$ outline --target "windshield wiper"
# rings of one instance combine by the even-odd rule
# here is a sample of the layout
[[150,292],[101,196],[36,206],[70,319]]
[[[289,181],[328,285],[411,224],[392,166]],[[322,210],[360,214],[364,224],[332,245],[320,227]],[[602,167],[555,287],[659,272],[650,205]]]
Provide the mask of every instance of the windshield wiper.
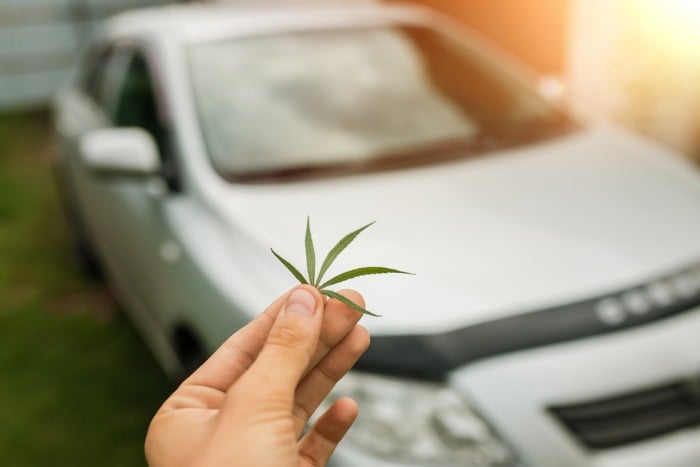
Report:
[[499,145],[503,147],[540,141],[548,138],[566,134],[578,127],[574,122],[565,118],[551,118],[542,120],[535,120],[508,125],[500,125],[484,130],[484,137],[492,139],[494,145]]
[[262,183],[359,174],[399,169],[443,162],[476,154],[484,147],[482,138],[462,139],[443,141],[438,144],[431,146],[390,153],[368,159],[320,165],[316,164],[258,171],[238,172],[219,170],[220,174],[228,181],[236,183]]
[[310,164],[276,169],[242,172],[218,169],[217,171],[228,181],[235,183],[262,183],[279,182],[352,175],[409,168],[448,162],[456,160],[474,157],[497,150],[541,140],[545,138],[568,132],[575,127],[570,121],[563,119],[547,124],[541,121],[535,121],[530,124],[525,124],[488,128],[469,138],[459,138],[441,141],[432,145],[413,148],[377,156],[368,159],[324,164]]

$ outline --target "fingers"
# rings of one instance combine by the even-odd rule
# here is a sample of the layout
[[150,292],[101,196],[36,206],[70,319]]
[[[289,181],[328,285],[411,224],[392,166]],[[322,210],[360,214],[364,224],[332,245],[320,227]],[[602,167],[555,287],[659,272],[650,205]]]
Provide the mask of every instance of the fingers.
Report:
[[297,388],[294,404],[292,411],[296,436],[299,436],[310,416],[331,390],[340,378],[346,374],[368,347],[370,342],[369,332],[361,326],[357,326],[335,347],[306,375]]
[[[296,288],[287,296],[287,301],[270,330],[266,341],[256,360],[230,391],[237,392],[255,389],[258,402],[284,405],[287,400],[291,408],[295,389],[315,353],[319,339],[323,317],[323,300],[320,294],[314,287],[305,285]],[[228,394],[232,396],[226,399],[235,400],[235,394]]]
[[317,466],[326,464],[336,447],[348,430],[358,415],[358,406],[352,399],[343,398],[336,401],[320,418],[299,443],[299,453],[302,459],[302,466]]
[[[321,333],[320,340],[307,372],[325,357],[327,353],[346,337],[352,331],[362,315],[341,302],[337,300],[328,300],[325,304],[324,314]],[[364,307],[364,300],[360,294],[352,290],[341,290],[339,293],[349,298]]]
[[206,362],[182,383],[181,387],[191,385],[208,387],[223,392],[227,391],[232,384],[248,369],[260,352],[280,310],[286,301],[291,291],[284,294],[276,300],[259,316],[228,338],[210,357]]
[[[224,393],[248,370],[260,353],[274,323],[291,292],[289,291],[277,299],[257,318],[234,334],[197,370],[181,385],[166,405],[201,407],[219,408],[224,399]],[[327,385],[331,378],[322,376],[334,373],[333,367],[350,369],[358,357],[357,353],[363,345],[365,330],[355,332],[362,334],[344,343],[339,355],[349,351],[348,358],[342,362],[337,356],[323,364],[321,369],[316,369],[316,365],[325,358],[329,351],[345,339],[355,326],[361,315],[337,300],[322,300],[316,295],[316,304],[322,306],[325,302],[325,309],[323,313],[320,339],[314,353],[304,371],[304,375],[312,371],[316,373],[302,387],[295,399],[299,402],[295,408],[297,432],[301,430],[308,419],[307,410],[311,412],[315,409],[332,387]],[[342,290],[341,293],[362,306],[364,302],[360,294],[351,290]],[[313,390],[313,381],[323,380],[327,383]],[[314,288],[306,287],[312,294],[316,292]]]

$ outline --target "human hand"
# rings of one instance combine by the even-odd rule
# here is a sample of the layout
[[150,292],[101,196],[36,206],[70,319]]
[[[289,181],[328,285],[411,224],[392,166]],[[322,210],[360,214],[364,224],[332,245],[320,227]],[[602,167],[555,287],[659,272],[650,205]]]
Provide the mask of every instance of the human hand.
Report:
[[[154,416],[147,434],[145,446],[147,460],[151,467],[192,466],[323,466],[358,415],[357,403],[347,398],[337,400],[300,440],[301,434],[308,419],[336,383],[352,366],[369,345],[369,333],[357,323],[361,315],[337,300],[325,300],[315,288],[306,285],[297,287],[276,300],[265,312],[234,334],[197,370],[178,387]],[[341,293],[364,307],[362,296],[346,289]]]

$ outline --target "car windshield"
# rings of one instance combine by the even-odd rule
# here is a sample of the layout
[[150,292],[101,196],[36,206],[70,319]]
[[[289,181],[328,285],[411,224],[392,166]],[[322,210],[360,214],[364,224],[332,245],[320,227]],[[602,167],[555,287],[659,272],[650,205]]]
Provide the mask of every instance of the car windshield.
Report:
[[204,139],[213,165],[225,178],[237,181],[316,174],[332,171],[373,170],[424,163],[476,154],[557,134],[569,126],[565,118],[525,86],[480,55],[446,35],[425,27],[384,26],[377,28],[286,33],[279,35],[249,37],[194,45],[189,48],[189,63],[194,97]]

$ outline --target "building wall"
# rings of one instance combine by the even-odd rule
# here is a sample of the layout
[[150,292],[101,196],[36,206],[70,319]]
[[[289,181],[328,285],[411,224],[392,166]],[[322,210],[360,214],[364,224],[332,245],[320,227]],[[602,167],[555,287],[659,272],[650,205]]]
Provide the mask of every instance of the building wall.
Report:
[[167,0],[0,0],[0,109],[23,108],[44,105],[50,97],[69,76],[78,54],[101,21],[110,16],[127,9],[166,3],[171,3]]

